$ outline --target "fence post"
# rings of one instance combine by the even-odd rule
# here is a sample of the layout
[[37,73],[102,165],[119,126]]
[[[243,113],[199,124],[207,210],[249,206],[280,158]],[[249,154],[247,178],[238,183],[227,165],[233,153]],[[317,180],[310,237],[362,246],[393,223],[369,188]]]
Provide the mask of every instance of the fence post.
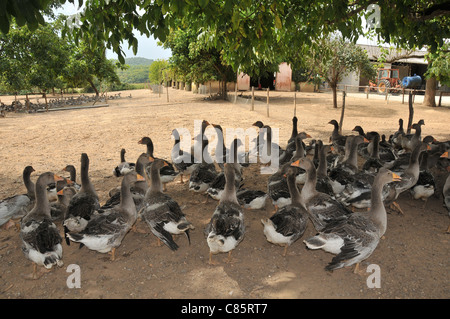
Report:
[[167,100],[168,103],[169,101],[169,89],[168,91],[169,86],[167,84],[166,88]]
[[296,89],[294,92],[294,116],[296,116]]
[[404,104],[405,90],[405,88],[402,88],[402,104]]
[[441,102],[443,94],[443,91],[440,91],[440,95],[439,100],[438,107],[441,107]]
[[252,86],[252,91],[251,89],[252,94],[251,99],[251,111],[254,111],[254,86]]
[[342,107],[341,116],[339,124],[339,133],[342,134],[342,129],[344,117],[345,107],[345,105],[346,91],[343,91],[343,102]]
[[368,85],[366,89],[367,90],[366,93],[367,91],[366,95],[366,99],[367,99],[369,98],[369,94],[370,88]]
[[236,74],[235,90],[235,96],[234,103],[237,103],[237,97],[238,85],[239,71],[237,71]]
[[267,117],[271,117],[269,115],[269,94],[270,88],[267,88]]
[[385,97],[386,102],[388,98],[388,89],[389,88],[385,87],[386,92]]
[[409,94],[409,98],[408,102],[409,106],[409,113],[407,129],[407,134],[410,134],[411,132],[411,126],[413,121],[414,109],[413,105],[414,101],[414,96],[412,92],[410,90]]

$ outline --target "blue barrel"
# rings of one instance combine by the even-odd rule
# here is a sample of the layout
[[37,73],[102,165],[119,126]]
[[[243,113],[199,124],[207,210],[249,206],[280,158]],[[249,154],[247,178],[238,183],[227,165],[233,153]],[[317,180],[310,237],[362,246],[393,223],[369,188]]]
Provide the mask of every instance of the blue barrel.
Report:
[[402,87],[405,88],[417,88],[421,86],[422,80],[420,76],[416,75],[413,76],[405,77],[402,79]]

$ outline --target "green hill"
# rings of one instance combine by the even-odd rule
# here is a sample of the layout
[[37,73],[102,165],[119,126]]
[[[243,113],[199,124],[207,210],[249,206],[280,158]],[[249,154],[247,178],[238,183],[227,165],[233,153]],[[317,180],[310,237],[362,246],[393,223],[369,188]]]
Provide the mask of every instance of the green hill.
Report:
[[130,58],[126,58],[125,60],[126,64],[130,65],[131,66],[140,65],[144,65],[148,66],[151,65],[154,60],[140,57],[134,57]]
[[148,81],[149,71],[149,67],[153,62],[155,60],[139,57],[134,57],[130,58],[126,58],[125,61],[129,68],[125,70],[117,70],[117,73],[121,82],[124,83],[145,83]]

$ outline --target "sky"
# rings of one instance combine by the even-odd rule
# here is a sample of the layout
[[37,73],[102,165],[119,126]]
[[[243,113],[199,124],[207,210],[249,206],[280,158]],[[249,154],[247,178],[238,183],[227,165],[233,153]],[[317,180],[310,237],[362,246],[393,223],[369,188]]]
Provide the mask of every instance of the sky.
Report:
[[[138,41],[138,50],[136,55],[134,55],[132,49],[128,49],[128,43],[125,41],[122,45],[122,49],[124,52],[126,58],[136,57],[140,57],[155,60],[160,59],[164,59],[166,60],[172,56],[171,51],[162,47],[157,45],[157,41],[152,37],[148,38],[144,35],[143,37],[137,30],[135,36]],[[62,13],[69,16],[78,12],[82,11],[82,9],[77,10],[78,6],[72,3],[66,2],[62,9],[55,11],[58,13]],[[117,54],[111,50],[107,50],[106,55],[108,59],[117,59]]]

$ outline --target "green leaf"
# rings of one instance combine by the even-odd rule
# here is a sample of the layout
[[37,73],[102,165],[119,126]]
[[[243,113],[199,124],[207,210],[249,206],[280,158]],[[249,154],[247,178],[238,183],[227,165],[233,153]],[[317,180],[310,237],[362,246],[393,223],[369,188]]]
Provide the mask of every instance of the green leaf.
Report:
[[233,29],[235,30],[239,27],[240,19],[240,14],[237,8],[233,13],[231,21],[232,21]]
[[203,9],[208,5],[209,1],[210,0],[198,0],[198,2],[199,6]]
[[282,29],[282,23],[280,18],[277,14],[275,17],[275,27],[280,30]]

